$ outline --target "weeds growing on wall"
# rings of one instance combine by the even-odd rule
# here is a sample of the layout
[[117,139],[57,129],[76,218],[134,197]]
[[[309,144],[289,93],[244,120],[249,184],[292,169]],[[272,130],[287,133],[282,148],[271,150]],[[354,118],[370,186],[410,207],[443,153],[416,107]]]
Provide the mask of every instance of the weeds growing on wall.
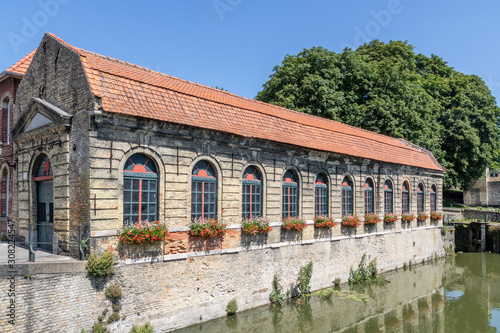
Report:
[[307,265],[300,268],[297,280],[297,288],[299,292],[301,297],[303,298],[310,295],[310,281],[312,276],[313,268],[313,264],[311,260]]
[[238,307],[236,299],[233,299],[229,301],[226,307],[226,311],[227,315],[234,315],[238,311]]
[[269,296],[270,301],[272,304],[276,304],[282,306],[284,302],[285,296],[283,293],[283,291],[280,280],[277,273],[275,273],[274,276],[272,283],[272,290]]
[[100,257],[95,254],[92,254],[88,257],[87,262],[85,267],[88,275],[92,277],[105,277],[114,274],[113,259],[113,253],[108,250]]
[[153,333],[154,331],[154,327],[148,321],[147,323],[141,326],[135,325],[132,328],[130,332],[131,333]]
[[358,266],[358,270],[353,270],[351,266],[348,282],[351,285],[355,284],[378,283],[386,283],[386,279],[382,277],[377,277],[378,272],[376,264],[376,258],[371,261],[367,264],[366,261],[366,253],[364,253]]

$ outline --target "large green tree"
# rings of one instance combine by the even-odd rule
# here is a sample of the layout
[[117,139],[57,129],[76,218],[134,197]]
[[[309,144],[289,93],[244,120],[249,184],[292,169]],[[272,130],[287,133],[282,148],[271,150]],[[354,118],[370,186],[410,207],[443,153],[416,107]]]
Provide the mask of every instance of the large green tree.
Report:
[[480,178],[499,146],[499,124],[500,110],[483,80],[475,75],[466,75],[456,71],[435,54],[430,57],[414,53],[414,47],[406,42],[396,41],[385,43],[376,40],[359,47],[356,51],[347,48],[341,53],[336,53],[321,47],[306,49],[296,55],[287,55],[281,65],[275,67],[269,79],[258,94],[256,99],[299,111],[335,120],[394,137],[403,138],[430,150],[441,164],[447,168],[445,188],[456,187],[466,189],[471,178]]

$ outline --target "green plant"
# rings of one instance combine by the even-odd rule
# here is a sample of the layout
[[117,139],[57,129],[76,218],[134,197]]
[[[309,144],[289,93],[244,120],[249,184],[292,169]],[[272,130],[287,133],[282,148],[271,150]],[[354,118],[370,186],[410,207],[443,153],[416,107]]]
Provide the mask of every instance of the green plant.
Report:
[[351,227],[355,227],[359,226],[361,222],[360,221],[359,217],[356,215],[347,215],[349,216],[344,216],[342,219],[342,225],[345,226]]
[[97,322],[102,322],[104,318],[104,315],[99,315],[97,319],[99,321]]
[[329,300],[335,292],[335,289],[331,288],[326,288],[328,289],[325,289],[315,292],[314,295],[318,296],[319,299],[324,300]]
[[269,233],[272,229],[272,228],[269,224],[268,220],[261,217],[254,217],[256,218],[246,219],[242,222],[242,229],[244,233],[254,235],[258,233]]
[[336,277],[333,281],[334,286],[339,286],[341,281],[342,280],[338,277]]
[[448,233],[448,231],[447,227],[443,226],[441,229],[441,233],[443,237],[444,236]]
[[120,316],[118,312],[114,312],[108,317],[107,322],[108,324],[112,323],[116,321],[120,320]]
[[138,326],[134,325],[131,330],[130,333],[153,333],[154,331],[154,327],[148,322],[142,326]]
[[309,296],[310,292],[310,281],[312,276],[313,268],[313,264],[311,260],[307,265],[300,268],[299,271],[297,281],[297,287],[300,293],[301,297]]
[[384,217],[384,222],[386,223],[390,223],[394,222],[398,220],[398,216],[394,214],[385,214]]
[[130,226],[124,226],[122,230],[118,230],[120,242],[124,243],[139,244],[149,242],[160,241],[166,236],[168,236],[168,227],[158,221],[149,222],[147,221],[142,221],[138,223]]
[[236,299],[233,299],[229,301],[226,307],[226,311],[227,315],[233,315],[238,311],[238,307]]
[[348,281],[350,285],[356,284],[369,283],[384,283],[387,281],[383,278],[377,278],[378,271],[377,269],[376,258],[372,260],[368,265],[366,262],[366,253],[364,253],[358,265],[358,269],[354,271],[351,267]]
[[108,250],[100,257],[95,254],[92,254],[88,257],[87,262],[85,267],[88,275],[95,277],[105,277],[114,274],[113,259],[113,253]]
[[282,306],[284,302],[285,296],[283,295],[281,283],[277,273],[275,273],[274,276],[272,283],[272,290],[269,296],[270,302],[274,304],[278,304],[278,305]]
[[107,298],[112,301],[114,301],[119,300],[122,296],[122,289],[120,285],[119,284],[115,284],[106,288],[104,293],[106,297]]
[[282,222],[282,229],[287,230],[292,230],[299,231],[299,232],[303,230],[307,227],[307,223],[302,219],[294,217],[288,217],[290,218],[285,218]]
[[418,213],[418,214],[416,218],[417,218],[417,221],[422,222],[426,220],[429,216],[422,212]]
[[120,312],[122,307],[120,304],[112,304],[112,311],[115,312]]
[[326,228],[335,227],[337,224],[337,222],[334,222],[333,218],[329,218],[321,216],[316,216],[314,219],[314,226],[317,228]]
[[216,219],[199,219],[192,222],[190,226],[190,230],[196,235],[211,238],[222,236],[226,233],[227,229],[227,225]]
[[92,328],[92,333],[109,333],[109,331],[105,325],[106,324],[104,324],[100,322],[95,322]]
[[364,224],[376,224],[376,223],[381,221],[381,220],[378,215],[369,213],[364,215]]
[[416,217],[412,214],[403,214],[401,218],[402,221],[405,222],[410,222],[414,220],[415,218]]
[[493,224],[495,225],[490,225],[488,229],[489,233],[493,236],[498,235],[500,234],[500,224]]
[[8,241],[8,238],[6,234],[4,233],[0,233],[0,242],[4,242]]

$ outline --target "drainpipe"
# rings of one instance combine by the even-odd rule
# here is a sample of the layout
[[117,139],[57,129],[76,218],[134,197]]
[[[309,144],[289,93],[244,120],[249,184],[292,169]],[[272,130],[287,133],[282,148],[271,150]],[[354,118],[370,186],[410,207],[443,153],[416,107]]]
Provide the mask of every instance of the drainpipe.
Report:
[[10,99],[7,106],[7,134],[6,139],[8,145],[10,141],[10,136]]
[[9,183],[10,173],[7,173],[6,188],[6,216],[8,219],[9,215]]

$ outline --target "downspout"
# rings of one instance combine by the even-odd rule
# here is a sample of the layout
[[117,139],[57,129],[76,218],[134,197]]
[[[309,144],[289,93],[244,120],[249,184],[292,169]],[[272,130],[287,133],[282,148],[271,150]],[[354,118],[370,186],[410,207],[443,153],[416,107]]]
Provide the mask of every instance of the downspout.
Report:
[[6,139],[8,145],[10,141],[10,103],[10,99],[7,106],[7,134]]
[[11,172],[7,173],[6,188],[6,216],[8,219],[9,215],[9,187],[10,177],[10,173]]

